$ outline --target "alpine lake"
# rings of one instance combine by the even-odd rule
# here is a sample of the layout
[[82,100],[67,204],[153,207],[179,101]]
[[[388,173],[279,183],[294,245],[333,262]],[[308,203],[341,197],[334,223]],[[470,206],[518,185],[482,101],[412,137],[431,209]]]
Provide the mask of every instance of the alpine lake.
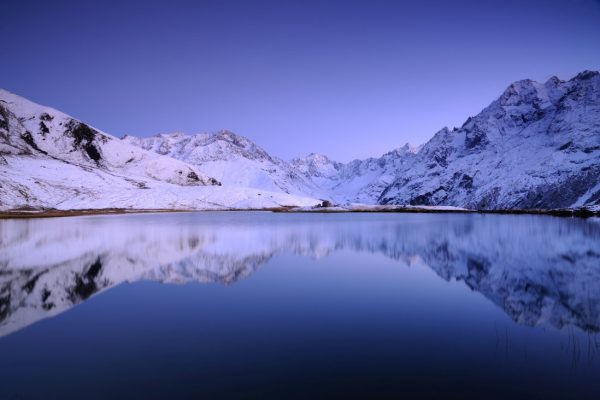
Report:
[[569,218],[540,215],[505,215],[454,213],[286,213],[264,212],[182,212],[0,220],[0,399],[347,399],[351,398],[570,399],[600,399],[600,218]]

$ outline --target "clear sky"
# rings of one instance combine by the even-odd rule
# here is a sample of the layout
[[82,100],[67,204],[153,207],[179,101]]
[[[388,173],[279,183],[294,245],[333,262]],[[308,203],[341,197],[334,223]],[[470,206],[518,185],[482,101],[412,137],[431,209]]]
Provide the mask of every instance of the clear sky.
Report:
[[407,142],[422,144],[443,126],[457,126],[489,104],[514,80],[529,78],[543,81],[555,74],[564,80],[585,69],[600,70],[600,0],[404,1],[286,1],[59,1],[2,0],[0,30],[0,87],[72,115],[114,135],[130,134],[144,136],[164,132],[181,131],[192,133],[228,129],[252,139],[274,155],[287,159],[312,152],[323,153],[341,161],[380,155]]

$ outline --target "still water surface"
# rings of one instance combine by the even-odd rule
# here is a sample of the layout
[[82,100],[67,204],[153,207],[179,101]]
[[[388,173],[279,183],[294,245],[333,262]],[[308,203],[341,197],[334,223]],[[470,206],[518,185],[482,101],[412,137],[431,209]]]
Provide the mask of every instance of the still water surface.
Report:
[[521,215],[421,214],[286,214],[255,212],[200,212],[0,221],[0,399],[193,398],[456,398],[599,399],[600,393],[600,219],[577,219]]

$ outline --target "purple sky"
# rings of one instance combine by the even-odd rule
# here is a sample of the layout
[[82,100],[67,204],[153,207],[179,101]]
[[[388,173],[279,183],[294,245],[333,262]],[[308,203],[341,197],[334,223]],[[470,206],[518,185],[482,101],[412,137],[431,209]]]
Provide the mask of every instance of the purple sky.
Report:
[[600,2],[596,0],[530,1],[351,1],[216,1],[112,2],[2,0],[0,87],[66,112],[112,134],[150,135],[161,132],[182,131],[190,133],[228,129],[248,137],[273,154],[286,159],[315,151],[342,161],[379,155],[405,143],[422,144],[443,126],[456,127],[494,100],[514,80],[529,78],[543,81],[555,74],[564,80],[585,69],[600,70]]

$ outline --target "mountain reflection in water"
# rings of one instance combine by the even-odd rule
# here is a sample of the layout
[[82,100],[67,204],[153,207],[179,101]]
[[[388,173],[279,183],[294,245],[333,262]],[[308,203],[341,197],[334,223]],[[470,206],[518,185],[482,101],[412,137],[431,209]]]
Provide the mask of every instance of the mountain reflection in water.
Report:
[[378,253],[397,261],[399,268],[424,263],[445,281],[458,280],[498,306],[520,325],[561,327],[572,325],[588,332],[600,331],[600,221],[596,219],[576,219],[539,216],[514,216],[459,214],[371,215],[367,214],[323,215],[255,213],[177,213],[0,221],[0,337],[15,332],[41,319],[63,312],[93,296],[122,283],[148,280],[166,283],[211,282],[231,284],[252,274],[276,255],[286,253],[319,259],[341,250],[365,253]]

